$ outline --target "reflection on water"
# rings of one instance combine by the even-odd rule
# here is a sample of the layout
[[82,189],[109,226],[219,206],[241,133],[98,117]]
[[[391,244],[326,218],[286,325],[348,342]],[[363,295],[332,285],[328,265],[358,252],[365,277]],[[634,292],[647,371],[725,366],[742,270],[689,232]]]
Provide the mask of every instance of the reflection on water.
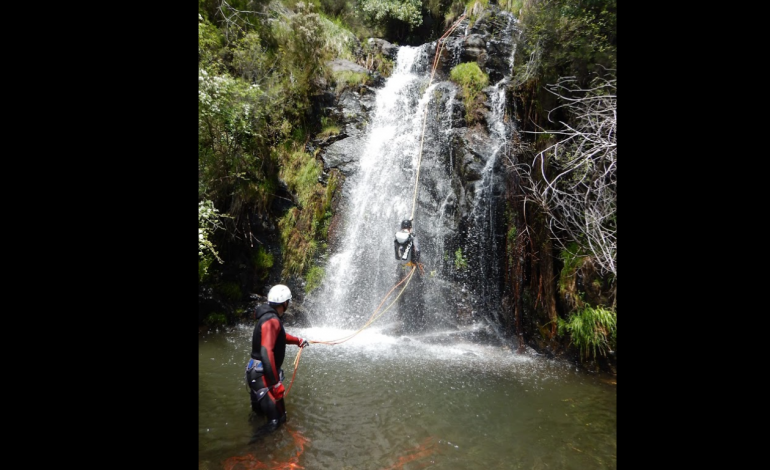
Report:
[[[263,421],[250,422],[249,398],[243,375],[250,351],[253,324],[200,336],[199,355],[199,467],[208,469],[287,468],[326,469],[405,469],[428,468],[461,469],[615,469],[617,444],[616,385],[608,378],[579,371],[569,364],[533,355],[517,354],[503,347],[442,339],[441,335],[406,337],[389,336],[375,324],[338,345],[313,344],[302,352],[293,383],[294,361],[299,349],[288,345],[284,369],[286,375],[288,423],[276,432],[250,445],[251,434]],[[316,341],[331,341],[351,335],[356,331],[327,328],[286,328],[290,333]]]

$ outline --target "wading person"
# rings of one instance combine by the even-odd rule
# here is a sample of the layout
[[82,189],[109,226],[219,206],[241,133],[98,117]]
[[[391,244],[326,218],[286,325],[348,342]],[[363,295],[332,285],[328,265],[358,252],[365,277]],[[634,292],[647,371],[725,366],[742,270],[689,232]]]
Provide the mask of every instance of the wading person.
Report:
[[289,288],[281,283],[271,288],[267,296],[267,303],[259,306],[255,311],[256,323],[253,334],[251,357],[246,368],[246,380],[249,390],[252,410],[258,415],[266,418],[267,423],[259,429],[254,438],[276,430],[287,418],[284,400],[285,389],[283,384],[284,374],[281,368],[284,360],[287,343],[299,346],[301,348],[309,345],[307,340],[285,333],[282,318],[288,307],[292,296]]

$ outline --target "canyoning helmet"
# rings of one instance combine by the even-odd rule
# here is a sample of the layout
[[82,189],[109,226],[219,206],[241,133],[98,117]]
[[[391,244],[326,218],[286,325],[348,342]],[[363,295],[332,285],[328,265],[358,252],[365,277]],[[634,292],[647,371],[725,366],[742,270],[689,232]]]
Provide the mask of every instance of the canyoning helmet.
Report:
[[412,224],[411,220],[407,219],[404,219],[401,223],[401,229],[410,229],[412,228]]
[[290,290],[287,286],[282,284],[279,284],[272,287],[268,293],[267,299],[270,304],[280,304],[292,298]]

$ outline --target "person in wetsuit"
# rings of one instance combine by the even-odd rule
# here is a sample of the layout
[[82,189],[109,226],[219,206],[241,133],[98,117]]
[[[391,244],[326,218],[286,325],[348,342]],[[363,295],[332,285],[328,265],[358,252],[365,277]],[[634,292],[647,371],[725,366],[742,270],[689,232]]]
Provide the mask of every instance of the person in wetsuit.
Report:
[[408,219],[404,219],[401,223],[401,229],[396,232],[394,240],[395,259],[404,262],[410,261],[414,263],[419,263],[420,254],[420,250],[416,235],[412,231],[412,222]]
[[422,266],[420,262],[420,248],[416,234],[412,230],[412,220],[404,219],[401,223],[401,229],[395,233],[394,243],[395,257],[398,262],[396,269],[396,281],[401,282],[415,264],[418,268],[418,275],[412,278],[406,295],[398,297],[398,303],[397,318],[399,323],[395,330],[397,334],[417,333],[425,327],[425,316],[423,304],[421,300],[423,288],[422,281]]
[[268,303],[258,306],[255,312],[257,322],[253,331],[251,357],[246,368],[246,380],[249,390],[252,410],[258,415],[266,417],[267,423],[259,430],[258,434],[275,431],[287,418],[284,400],[285,389],[283,384],[284,374],[281,368],[285,357],[286,343],[296,345],[301,348],[309,345],[308,340],[285,333],[282,318],[289,305],[292,296],[289,288],[281,283],[271,288],[267,297]]

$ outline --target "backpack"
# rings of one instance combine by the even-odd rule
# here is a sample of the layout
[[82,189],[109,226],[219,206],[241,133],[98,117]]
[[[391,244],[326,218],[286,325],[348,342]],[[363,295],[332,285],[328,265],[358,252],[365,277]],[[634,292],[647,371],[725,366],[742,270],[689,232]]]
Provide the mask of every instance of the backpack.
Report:
[[413,243],[412,239],[413,235],[405,230],[399,230],[395,235],[396,240],[399,244],[398,249],[398,254],[401,260],[407,260]]

